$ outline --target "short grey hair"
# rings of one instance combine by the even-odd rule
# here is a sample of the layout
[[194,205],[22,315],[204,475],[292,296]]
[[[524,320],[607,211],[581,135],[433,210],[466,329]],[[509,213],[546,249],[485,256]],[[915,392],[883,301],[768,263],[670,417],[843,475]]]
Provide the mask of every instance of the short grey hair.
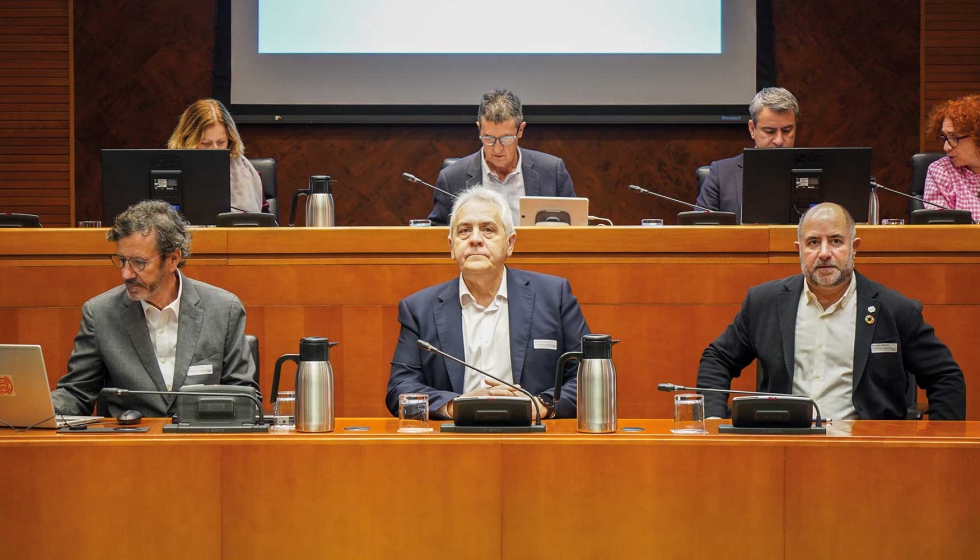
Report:
[[807,217],[819,210],[830,209],[835,209],[843,214],[845,218],[845,224],[852,243],[856,238],[856,224],[852,216],[844,207],[834,203],[820,203],[809,208],[800,219],[798,226],[798,242],[802,243],[802,226]]
[[495,206],[499,214],[505,234],[508,236],[515,231],[511,209],[508,203],[502,194],[490,188],[479,185],[470,188],[464,191],[458,196],[454,202],[451,210],[450,233],[450,239],[455,234],[457,222],[458,209],[469,202],[476,200],[486,202]]
[[129,207],[115,218],[113,226],[106,234],[107,241],[115,242],[135,234],[146,236],[156,231],[156,248],[161,255],[167,255],[177,250],[181,250],[181,259],[177,267],[182,267],[186,259],[191,256],[191,243],[187,220],[168,203],[158,200],[145,200]]
[[765,107],[776,113],[783,113],[788,111],[792,111],[798,120],[800,113],[799,103],[794,95],[786,89],[778,87],[767,87],[758,92],[753,98],[749,105],[749,111],[752,122],[758,125],[758,119],[761,112]]
[[522,104],[519,98],[512,92],[508,90],[492,90],[483,94],[478,111],[478,123],[482,118],[489,122],[499,124],[512,120],[516,120],[518,127],[523,121],[523,113]]

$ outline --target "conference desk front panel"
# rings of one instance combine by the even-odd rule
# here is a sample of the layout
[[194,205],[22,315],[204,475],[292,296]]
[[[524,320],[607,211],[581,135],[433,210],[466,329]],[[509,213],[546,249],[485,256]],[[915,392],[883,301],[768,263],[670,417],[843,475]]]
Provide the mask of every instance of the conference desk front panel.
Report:
[[[613,351],[619,377],[619,417],[664,418],[672,416],[671,395],[656,392],[657,382],[694,383],[702,350],[731,322],[750,286],[800,272],[793,226],[694,227],[657,227],[519,228],[516,249],[509,266],[568,277],[592,331],[623,340]],[[390,361],[398,335],[397,304],[405,295],[458,276],[458,267],[449,257],[448,228],[359,228],[195,229],[191,257],[183,271],[189,276],[224,288],[241,297],[248,314],[248,332],[259,337],[261,385],[265,394],[270,390],[273,365],[279,355],[297,352],[300,337],[318,335],[341,343],[330,352],[336,376],[338,416],[387,416],[384,399]],[[120,284],[120,274],[107,259],[115,246],[104,239],[105,229],[0,230],[0,342],[42,344],[52,386],[64,372],[81,316],[81,305],[93,296]],[[949,346],[967,376],[968,419],[980,419],[980,385],[973,376],[980,354],[975,334],[980,320],[980,229],[967,226],[859,226],[858,271],[923,303],[925,318]],[[752,364],[734,384],[739,389],[753,389],[756,368]],[[287,363],[281,388],[292,388],[292,366]]]
[[[339,418],[336,433],[267,435],[161,434],[162,420],[148,419],[149,434],[56,434],[48,429],[19,434],[0,428],[2,558],[61,559],[117,558],[162,559],[324,558],[609,559],[761,559],[822,560],[831,558],[975,560],[980,549],[980,486],[974,482],[980,469],[980,422],[835,422],[826,436],[736,436],[716,434],[718,421],[709,422],[709,435],[673,435],[670,420],[620,420],[620,427],[638,427],[643,431],[598,435],[576,434],[574,420],[547,421],[547,434],[517,435],[396,434],[397,419]],[[369,431],[347,431],[350,426],[367,427]]]

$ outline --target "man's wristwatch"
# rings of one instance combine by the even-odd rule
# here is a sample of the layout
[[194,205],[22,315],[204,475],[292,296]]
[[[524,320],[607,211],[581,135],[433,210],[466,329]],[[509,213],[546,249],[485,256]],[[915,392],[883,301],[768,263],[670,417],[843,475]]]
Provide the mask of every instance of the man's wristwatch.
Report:
[[554,418],[556,413],[554,401],[549,395],[543,393],[536,396],[540,402],[544,405],[546,409],[546,413],[543,417],[543,419],[549,419]]

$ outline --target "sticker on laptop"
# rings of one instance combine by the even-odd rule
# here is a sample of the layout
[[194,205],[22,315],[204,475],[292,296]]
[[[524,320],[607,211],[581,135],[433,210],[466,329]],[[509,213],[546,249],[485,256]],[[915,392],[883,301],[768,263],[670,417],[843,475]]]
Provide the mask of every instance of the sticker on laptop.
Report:
[[0,396],[7,397],[12,397],[16,396],[13,378],[8,375],[0,375]]

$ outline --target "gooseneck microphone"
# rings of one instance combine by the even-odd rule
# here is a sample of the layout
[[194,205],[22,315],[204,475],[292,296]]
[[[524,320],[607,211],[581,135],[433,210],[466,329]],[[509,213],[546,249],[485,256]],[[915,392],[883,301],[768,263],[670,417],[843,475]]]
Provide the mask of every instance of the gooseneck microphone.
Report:
[[637,185],[629,185],[629,189],[639,193],[651,195],[658,197],[677,203],[705,212],[714,212],[710,209],[664,195],[645,189]]
[[246,398],[252,400],[258,410],[259,424],[266,424],[261,402],[253,395],[245,393],[226,393],[197,391],[193,392],[187,391],[160,391],[138,390],[132,390],[116,388],[103,388],[101,392],[103,396],[113,396],[131,394],[158,395],[191,396]]
[[666,392],[691,391],[720,393],[727,394],[735,394],[753,396],[778,397],[792,397],[805,398],[813,405],[816,416],[814,422],[816,427],[819,428],[823,426],[823,421],[817,402],[811,398],[801,395],[791,395],[776,393],[746,391],[723,389],[681,386],[669,383],[662,383],[657,386],[659,391]]
[[447,195],[452,199],[456,199],[457,196],[447,191],[434,186],[418,178],[412,174],[406,172],[401,175],[404,179],[410,182],[421,184],[428,187],[433,190],[440,192]]
[[909,194],[896,190],[888,188],[872,180],[872,182],[876,188],[879,188],[920,202],[937,207],[944,210],[953,210],[949,208],[932,202],[927,201],[920,197]]
[[420,339],[416,341],[418,347],[428,352],[438,354],[488,377],[498,382],[516,390],[528,396],[535,411],[536,425],[542,425],[540,415],[540,411],[535,403],[533,396],[526,390],[503,380],[479,369],[449,354],[442,351],[426,341]]

